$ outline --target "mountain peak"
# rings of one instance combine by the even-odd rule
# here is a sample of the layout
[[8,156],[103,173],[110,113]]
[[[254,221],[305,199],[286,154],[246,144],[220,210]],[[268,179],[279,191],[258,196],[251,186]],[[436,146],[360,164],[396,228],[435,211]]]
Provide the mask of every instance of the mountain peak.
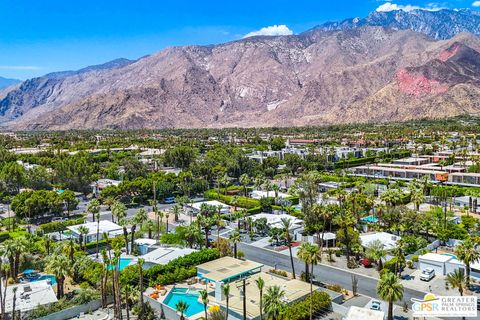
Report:
[[392,5],[390,8],[397,8],[393,10],[378,10],[371,12],[366,18],[355,18],[344,20],[340,22],[328,22],[316,27],[316,29],[331,30],[340,30],[355,29],[366,26],[380,26],[397,30],[406,30],[408,29],[422,33],[434,39],[441,40],[449,39],[462,32],[468,32],[476,35],[480,35],[480,12],[468,9],[424,9],[412,7],[400,7]]

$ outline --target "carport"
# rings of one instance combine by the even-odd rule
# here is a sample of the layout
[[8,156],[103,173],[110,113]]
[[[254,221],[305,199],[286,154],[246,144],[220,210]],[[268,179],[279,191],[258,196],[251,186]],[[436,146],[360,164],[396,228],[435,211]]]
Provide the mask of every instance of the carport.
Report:
[[444,275],[446,274],[446,270],[445,266],[446,262],[447,262],[453,258],[451,256],[432,253],[428,253],[419,257],[419,265],[421,270],[423,270],[427,268],[432,268],[435,272],[435,274],[440,275]]

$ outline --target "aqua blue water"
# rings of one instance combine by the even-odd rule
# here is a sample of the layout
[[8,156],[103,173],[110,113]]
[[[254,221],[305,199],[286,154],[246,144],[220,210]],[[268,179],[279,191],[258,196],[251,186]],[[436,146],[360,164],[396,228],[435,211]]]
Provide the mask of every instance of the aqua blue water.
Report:
[[[119,268],[120,272],[122,270],[129,265],[132,261],[132,259],[130,258],[120,258],[119,264]],[[109,270],[113,270],[114,268],[114,266],[113,265],[109,265],[108,268]]]
[[447,253],[443,253],[440,255],[448,256],[453,258],[457,260],[458,260],[457,256],[453,254]]
[[35,279],[29,280],[32,282],[44,280],[50,280],[50,283],[52,286],[56,284],[56,279],[54,275],[43,275]]
[[371,215],[363,218],[360,219],[363,221],[365,221],[371,223],[376,223],[378,222],[378,218]]
[[196,314],[204,311],[204,305],[198,301],[199,297],[199,293],[192,291],[187,291],[187,288],[173,288],[168,294],[163,303],[168,306],[174,310],[176,310],[176,304],[180,301],[186,302],[189,306],[185,313],[186,316],[189,317]]

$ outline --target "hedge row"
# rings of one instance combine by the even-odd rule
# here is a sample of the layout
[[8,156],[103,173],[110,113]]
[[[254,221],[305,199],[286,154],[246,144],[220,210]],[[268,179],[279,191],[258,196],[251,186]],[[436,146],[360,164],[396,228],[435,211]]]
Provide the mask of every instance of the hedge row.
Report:
[[[223,195],[221,194],[219,195],[216,190],[208,190],[210,191],[206,191],[204,195],[206,199],[213,200],[218,200],[228,205],[234,206],[233,205],[232,203],[235,196]],[[256,199],[249,198],[241,196],[236,196],[236,199],[238,199],[237,207],[249,209],[260,206],[260,201]]]
[[41,224],[40,227],[41,232],[45,233],[49,233],[62,231],[66,230],[68,226],[70,226],[82,224],[86,221],[84,217],[81,218],[63,221],[58,221]]
[[[196,266],[203,263],[217,259],[221,256],[217,249],[203,249],[203,250],[186,255],[187,256],[180,257],[171,261],[165,265],[155,265],[145,271],[144,277],[146,281],[148,281],[151,286],[158,284],[166,285],[182,281],[195,276],[196,274]],[[122,271],[122,276],[123,280],[132,285],[138,285],[138,274],[136,271],[137,266],[129,266]]]
[[314,302],[313,303],[312,310],[313,315],[322,310],[330,309],[331,304],[331,300],[329,295],[325,292],[315,291],[311,297],[310,294],[307,298],[301,301],[295,302],[287,307],[285,314],[285,319],[294,320],[306,320],[310,319],[310,301]]

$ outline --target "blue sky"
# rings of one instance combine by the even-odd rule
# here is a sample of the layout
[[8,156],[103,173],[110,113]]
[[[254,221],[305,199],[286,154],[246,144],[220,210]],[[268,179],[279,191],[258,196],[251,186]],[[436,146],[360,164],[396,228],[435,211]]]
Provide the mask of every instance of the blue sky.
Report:
[[[237,39],[266,27],[261,33],[299,33],[325,21],[333,21],[357,16],[362,17],[387,2],[376,0],[298,0],[294,1],[280,0],[259,0],[225,1],[201,0],[194,1],[184,0],[78,0],[0,0],[0,76],[24,79],[55,71],[79,69],[85,66],[102,63],[120,57],[135,59],[173,45],[220,43]],[[445,1],[432,4],[432,0],[426,1],[409,1],[397,0],[389,5],[426,7],[431,6],[458,8],[473,8],[473,0],[457,0]]]

